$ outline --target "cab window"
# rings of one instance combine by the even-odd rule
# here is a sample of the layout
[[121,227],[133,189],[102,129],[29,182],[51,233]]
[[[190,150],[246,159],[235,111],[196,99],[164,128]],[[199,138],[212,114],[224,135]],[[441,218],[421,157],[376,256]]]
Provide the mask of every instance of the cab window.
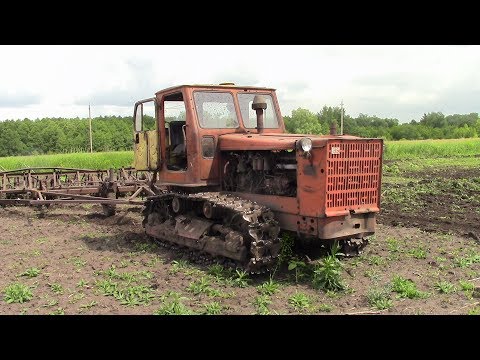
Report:
[[[243,123],[246,128],[256,128],[257,125],[256,114],[255,110],[252,109],[252,105],[254,98],[257,93],[238,93],[238,100],[242,117]],[[267,108],[264,115],[264,128],[278,128],[278,121],[276,115],[275,109],[273,105],[273,100],[271,95],[266,94],[262,94],[265,99],[267,104]]]
[[201,128],[237,128],[239,125],[232,94],[229,92],[218,92],[196,91],[194,94],[195,107]]

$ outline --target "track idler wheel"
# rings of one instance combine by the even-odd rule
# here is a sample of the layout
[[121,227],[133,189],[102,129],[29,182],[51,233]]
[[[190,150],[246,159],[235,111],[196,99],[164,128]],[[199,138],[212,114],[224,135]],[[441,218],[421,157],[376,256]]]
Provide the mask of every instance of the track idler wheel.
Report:
[[182,213],[185,209],[185,201],[182,199],[178,197],[174,197],[172,200],[172,206],[173,212],[177,214]]
[[218,207],[217,207],[209,201],[205,201],[203,204],[203,215],[208,219],[214,219],[219,218],[219,212]]

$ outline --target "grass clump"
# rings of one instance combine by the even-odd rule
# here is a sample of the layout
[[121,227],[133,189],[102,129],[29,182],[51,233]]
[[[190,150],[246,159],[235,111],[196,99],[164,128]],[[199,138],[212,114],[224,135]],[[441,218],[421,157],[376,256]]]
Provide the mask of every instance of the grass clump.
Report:
[[402,276],[395,275],[392,280],[391,288],[394,292],[398,293],[398,297],[403,298],[415,299],[418,298],[425,298],[429,296],[429,294],[425,292],[420,291],[416,288],[416,284],[412,280],[403,278]]
[[14,283],[7,286],[4,290],[4,301],[9,304],[12,303],[23,303],[29,301],[33,298],[33,294],[31,290],[28,286],[18,283]]

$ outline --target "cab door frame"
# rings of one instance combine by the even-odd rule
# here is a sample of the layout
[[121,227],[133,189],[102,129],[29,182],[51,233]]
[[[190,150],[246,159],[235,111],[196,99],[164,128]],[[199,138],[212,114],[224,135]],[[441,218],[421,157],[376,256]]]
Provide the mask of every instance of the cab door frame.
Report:
[[[159,135],[158,131],[159,127],[158,120],[158,105],[155,97],[138,101],[135,103],[134,114],[134,168],[137,170],[150,170],[155,171],[161,167],[161,152],[159,144]],[[151,130],[144,130],[144,124],[143,103],[153,102],[155,110],[155,129]]]

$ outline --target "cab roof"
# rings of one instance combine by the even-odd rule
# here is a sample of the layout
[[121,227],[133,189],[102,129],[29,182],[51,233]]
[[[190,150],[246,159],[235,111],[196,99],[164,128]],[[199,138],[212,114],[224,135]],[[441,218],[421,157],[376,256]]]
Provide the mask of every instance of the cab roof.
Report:
[[179,85],[163,89],[156,92],[156,94],[167,91],[178,89],[179,91],[183,88],[201,88],[222,89],[236,89],[259,90],[274,91],[277,89],[272,88],[252,86],[242,86],[236,85],[232,83],[224,83],[222,84],[189,84]]

